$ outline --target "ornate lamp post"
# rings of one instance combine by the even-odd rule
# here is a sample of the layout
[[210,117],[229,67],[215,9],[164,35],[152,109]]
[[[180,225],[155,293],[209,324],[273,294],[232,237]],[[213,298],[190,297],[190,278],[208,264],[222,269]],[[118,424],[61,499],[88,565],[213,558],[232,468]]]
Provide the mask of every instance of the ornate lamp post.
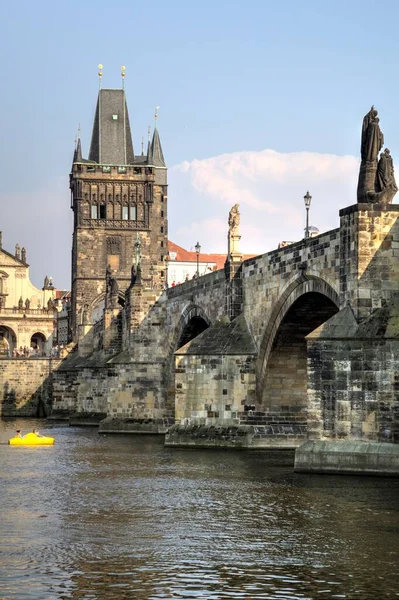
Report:
[[195,249],[197,257],[197,269],[196,273],[197,279],[199,276],[199,259],[201,248],[201,247],[198,241],[197,242],[196,246],[195,244]]
[[312,198],[308,190],[305,196],[304,195],[304,200],[306,211],[306,223],[305,234],[305,238],[309,238],[309,210]]

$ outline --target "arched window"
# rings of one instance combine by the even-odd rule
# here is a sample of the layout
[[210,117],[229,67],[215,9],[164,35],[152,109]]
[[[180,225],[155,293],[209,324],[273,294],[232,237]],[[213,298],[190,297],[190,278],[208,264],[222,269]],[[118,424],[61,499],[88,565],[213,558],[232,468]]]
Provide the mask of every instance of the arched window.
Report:
[[45,351],[45,346],[46,338],[43,333],[37,332],[31,336],[31,342],[30,340],[31,348],[36,352],[42,355]]

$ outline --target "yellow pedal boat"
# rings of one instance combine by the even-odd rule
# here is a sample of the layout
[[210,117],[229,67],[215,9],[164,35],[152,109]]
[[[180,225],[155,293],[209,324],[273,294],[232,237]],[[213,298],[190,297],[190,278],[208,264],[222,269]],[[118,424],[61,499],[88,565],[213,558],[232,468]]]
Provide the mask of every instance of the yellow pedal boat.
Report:
[[49,445],[54,445],[54,438],[52,437],[39,436],[34,433],[28,433],[22,437],[16,436],[8,440],[8,445],[23,446],[28,446]]

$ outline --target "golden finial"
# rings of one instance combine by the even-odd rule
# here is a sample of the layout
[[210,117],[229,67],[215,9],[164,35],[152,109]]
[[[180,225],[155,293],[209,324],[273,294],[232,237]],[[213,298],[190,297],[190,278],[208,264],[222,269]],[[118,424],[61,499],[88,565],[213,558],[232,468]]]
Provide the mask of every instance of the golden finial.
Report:
[[155,112],[154,116],[155,120],[155,128],[156,128],[158,116],[158,111],[160,107],[161,106],[156,106],[155,108]]
[[119,68],[121,68],[122,86],[122,89],[124,89],[124,80],[126,73],[125,74],[126,66],[123,65]]
[[103,66],[100,62],[100,64],[98,64],[98,69],[99,69],[98,73],[99,79],[99,89],[101,89],[101,82],[103,73],[102,72]]

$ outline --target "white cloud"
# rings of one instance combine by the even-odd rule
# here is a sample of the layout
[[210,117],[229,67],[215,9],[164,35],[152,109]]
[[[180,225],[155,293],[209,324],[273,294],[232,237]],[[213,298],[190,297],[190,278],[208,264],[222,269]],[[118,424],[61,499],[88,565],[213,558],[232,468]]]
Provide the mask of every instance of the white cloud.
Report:
[[338,209],[356,202],[356,189],[358,169],[358,158],[306,152],[284,154],[269,149],[257,152],[240,152],[222,155],[202,160],[185,161],[169,170],[169,238],[188,249],[199,240],[205,252],[225,252],[227,244],[227,222],[229,209],[236,203],[240,203],[241,221],[241,248],[244,253],[262,253],[277,247],[281,240],[296,240],[302,237],[305,224],[305,211],[303,197],[308,189],[313,197],[310,212],[310,223],[323,231],[337,227],[339,223]]

